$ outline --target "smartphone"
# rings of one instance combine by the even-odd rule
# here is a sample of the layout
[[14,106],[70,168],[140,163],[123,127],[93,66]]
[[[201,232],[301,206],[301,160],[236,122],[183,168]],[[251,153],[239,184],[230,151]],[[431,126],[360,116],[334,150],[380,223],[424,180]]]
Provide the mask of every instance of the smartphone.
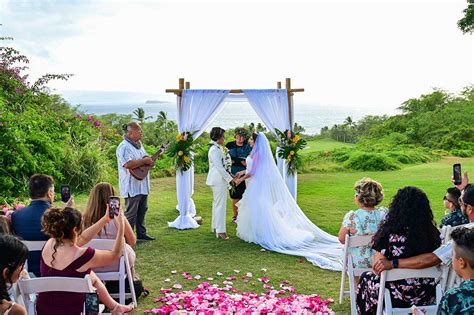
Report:
[[61,201],[65,203],[67,203],[71,197],[70,186],[68,185],[61,185]]
[[111,196],[109,199],[109,217],[112,219],[119,214],[120,208],[120,198],[117,196]]
[[85,304],[85,315],[98,315],[99,313],[99,301],[98,294],[96,293],[86,293]]
[[461,164],[454,164],[453,167],[453,174],[454,184],[457,185],[461,184],[462,182],[461,168]]

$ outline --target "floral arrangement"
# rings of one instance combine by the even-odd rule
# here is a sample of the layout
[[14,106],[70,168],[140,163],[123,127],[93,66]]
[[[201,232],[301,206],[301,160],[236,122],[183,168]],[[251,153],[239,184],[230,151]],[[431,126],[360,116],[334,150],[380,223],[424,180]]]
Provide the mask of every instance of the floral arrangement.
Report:
[[14,211],[19,210],[25,207],[25,204],[17,199],[16,199],[13,204],[13,206],[11,206],[8,204],[6,204],[0,205],[0,209],[6,217],[11,217],[11,215]]
[[[217,277],[208,277],[207,281],[199,283],[194,289],[187,291],[183,290],[184,285],[177,283],[171,285],[172,279],[168,278],[163,281],[171,284],[169,288],[161,288],[160,293],[164,296],[155,298],[153,302],[161,304],[156,308],[144,310],[144,314],[271,314],[308,314],[331,315],[335,314],[327,305],[334,303],[332,299],[323,300],[317,294],[305,295],[296,293],[294,287],[290,286],[288,280],[280,281],[278,289],[271,285],[272,281],[266,276],[256,278],[250,271],[241,276],[237,275],[226,277],[220,272],[216,272]],[[244,283],[260,284],[267,293],[249,292],[241,292],[234,288],[234,283],[240,280]],[[182,276],[185,281],[198,281],[205,276],[197,275],[193,276],[188,272],[182,272]],[[173,276],[178,276],[178,271],[171,271]],[[240,273],[240,270],[234,270],[235,273]]]
[[294,131],[290,130],[286,130],[283,132],[277,129],[275,129],[277,136],[277,142],[279,149],[278,153],[278,157],[285,159],[288,165],[288,174],[294,174],[297,170],[297,169],[302,163],[301,158],[298,153],[301,149],[305,147],[307,143],[306,140],[302,139],[299,133],[295,133]]
[[176,142],[172,143],[169,147],[166,154],[174,159],[175,167],[178,171],[184,172],[188,170],[191,166],[193,162],[193,148],[192,150],[193,138],[191,132],[185,132],[179,133],[176,137]]

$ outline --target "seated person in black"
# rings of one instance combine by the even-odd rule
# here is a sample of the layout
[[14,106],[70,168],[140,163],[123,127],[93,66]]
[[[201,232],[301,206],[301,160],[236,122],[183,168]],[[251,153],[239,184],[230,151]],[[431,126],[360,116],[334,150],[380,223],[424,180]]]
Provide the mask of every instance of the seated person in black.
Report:
[[[247,142],[248,133],[246,129],[242,128],[235,128],[235,135],[234,133],[235,140],[226,144],[226,146],[229,150],[230,155],[232,160],[232,164],[231,171],[234,176],[237,173],[246,169],[246,157],[251,153],[251,148]],[[244,182],[243,182],[230,191],[230,198],[232,199],[233,211],[233,217],[232,222],[236,223],[238,213],[238,209],[236,203],[241,199],[246,187]]]

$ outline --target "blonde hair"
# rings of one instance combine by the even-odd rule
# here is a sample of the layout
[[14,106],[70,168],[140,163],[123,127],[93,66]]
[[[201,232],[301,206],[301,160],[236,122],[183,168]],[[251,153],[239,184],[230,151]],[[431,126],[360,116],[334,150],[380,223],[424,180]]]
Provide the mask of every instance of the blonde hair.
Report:
[[359,202],[363,205],[367,207],[373,207],[377,205],[383,201],[384,197],[383,188],[381,184],[375,181],[370,178],[364,178],[359,181],[355,183],[355,187],[354,188],[359,198]]
[[[109,196],[115,196],[115,189],[111,184],[104,182],[95,185],[91,191],[89,197],[87,204],[86,210],[84,214],[83,229],[85,229],[96,223],[98,221],[104,216],[106,212],[106,208],[109,201]],[[105,226],[103,231],[106,233]]]

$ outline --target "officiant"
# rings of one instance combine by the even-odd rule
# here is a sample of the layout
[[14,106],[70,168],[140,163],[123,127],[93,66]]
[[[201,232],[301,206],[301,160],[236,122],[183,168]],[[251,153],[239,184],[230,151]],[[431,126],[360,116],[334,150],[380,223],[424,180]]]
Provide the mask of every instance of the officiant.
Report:
[[[249,132],[244,128],[237,127],[234,131],[234,135],[235,141],[232,141],[226,144],[226,146],[229,150],[232,161],[231,171],[234,176],[237,173],[246,169],[246,157],[250,154],[251,150],[250,146],[247,142]],[[241,199],[244,192],[246,188],[244,180],[240,185],[236,186],[234,190],[230,190],[230,197],[232,201],[233,211],[233,216],[232,223],[236,223],[238,212],[237,202]]]

